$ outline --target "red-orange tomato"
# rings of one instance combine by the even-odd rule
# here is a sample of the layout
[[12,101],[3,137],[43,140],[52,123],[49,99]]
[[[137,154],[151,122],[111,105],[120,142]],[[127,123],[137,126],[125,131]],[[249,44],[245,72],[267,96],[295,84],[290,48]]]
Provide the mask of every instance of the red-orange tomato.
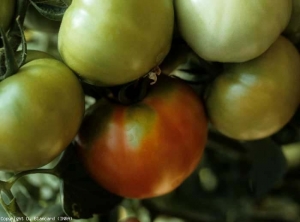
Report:
[[131,198],[148,198],[165,194],[175,189],[189,176],[196,167],[203,153],[207,137],[207,120],[202,101],[189,86],[179,80],[164,76],[160,76],[157,83],[150,90],[147,96],[141,102],[128,106],[122,105],[105,100],[99,101],[87,111],[76,140],[79,146],[79,152],[88,171],[95,180],[106,189],[121,196]]

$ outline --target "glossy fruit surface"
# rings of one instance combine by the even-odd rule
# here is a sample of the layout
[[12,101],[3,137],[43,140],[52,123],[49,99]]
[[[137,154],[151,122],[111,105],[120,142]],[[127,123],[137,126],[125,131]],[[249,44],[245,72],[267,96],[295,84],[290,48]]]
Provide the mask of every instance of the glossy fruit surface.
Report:
[[87,111],[82,125],[76,138],[80,148],[79,150],[85,165],[93,178],[106,189],[121,196],[133,198],[147,198],[161,195],[171,191],[177,187],[188,177],[198,164],[203,152],[207,136],[207,120],[202,102],[190,87],[181,81],[165,76],[160,76],[157,82],[141,102],[128,106],[121,105],[104,100],[99,101]]
[[226,65],[224,73],[217,77],[208,91],[206,102],[209,117],[213,125],[222,133],[235,139],[246,140],[258,139],[269,136],[283,127],[292,117],[300,103],[300,59],[299,54],[294,46],[285,37],[279,37],[273,45],[261,56],[253,60],[246,62]]
[[[35,50],[27,50],[27,52],[26,59],[24,64],[26,64],[34,60],[41,59],[49,58],[52,59],[56,59],[53,56],[48,53],[44,52],[45,51]],[[22,55],[22,51],[17,51],[16,54],[17,57],[20,57]]]
[[1,124],[0,129],[0,169],[10,171],[21,171],[40,167],[48,163],[56,157],[65,149],[75,136],[82,120],[84,112],[84,95],[80,84],[77,78],[71,70],[61,62],[53,59],[45,58],[41,58],[27,63],[19,69],[18,73],[3,80],[0,84],[0,110],[1,114],[0,119]]
[[14,14],[15,6],[15,0],[1,0],[0,5],[0,27],[7,31],[7,28],[8,29]]
[[251,1],[229,0],[183,0],[174,0],[178,26],[181,34],[194,51],[201,57],[209,61],[228,62],[243,62],[254,58],[260,55],[269,48],[271,44],[275,41],[288,24],[291,15],[292,5],[292,0],[257,0]]
[[126,83],[134,80],[144,75],[161,63],[168,52],[171,44],[174,21],[173,1],[168,0],[103,0],[74,0],[64,15],[59,33],[58,44],[59,51],[65,63],[77,73],[87,82],[97,85],[111,86]]

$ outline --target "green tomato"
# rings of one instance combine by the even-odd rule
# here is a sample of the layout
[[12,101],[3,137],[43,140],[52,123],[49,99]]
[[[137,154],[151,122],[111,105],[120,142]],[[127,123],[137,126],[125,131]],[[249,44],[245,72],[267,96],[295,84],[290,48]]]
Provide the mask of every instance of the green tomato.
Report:
[[169,0],[106,0],[102,1],[96,0],[73,0],[71,5],[67,10],[63,18],[58,39],[58,47],[62,58],[68,66],[72,68],[84,81],[97,85],[108,86],[116,85],[126,83],[134,80],[146,74],[152,69],[160,64],[169,51],[172,38],[174,22],[174,16],[173,1]]
[[16,74],[7,78],[0,83],[0,120],[1,124],[0,129],[0,170],[13,171],[21,171],[40,167],[50,162],[62,152],[74,138],[81,123],[84,113],[84,95],[80,84],[77,78],[71,70],[64,64],[57,60],[49,58],[40,58],[42,59],[33,60],[22,66]]
[[181,34],[194,51],[201,57],[209,61],[228,62],[243,62],[254,58],[265,52],[278,37],[288,24],[291,15],[292,5],[292,0],[257,0],[253,1],[229,0],[174,0],[178,26]]
[[14,14],[15,6],[15,0],[1,0],[0,7],[0,27],[4,29],[4,31],[7,31],[8,29]]
[[271,135],[279,130],[289,121],[296,111],[300,103],[300,59],[299,54],[295,47],[285,37],[279,37],[276,41],[265,53],[253,60],[242,63],[234,63],[225,65],[225,72],[218,76],[209,89],[206,100],[206,105],[209,117],[211,122],[215,128],[225,135],[232,138],[242,140],[247,140],[260,139]]
[[[26,64],[34,60],[46,58],[50,58],[55,59],[53,56],[43,51],[37,50],[29,50],[27,51],[26,60],[24,64]],[[17,51],[16,54],[17,57],[20,57],[22,55],[22,51]]]

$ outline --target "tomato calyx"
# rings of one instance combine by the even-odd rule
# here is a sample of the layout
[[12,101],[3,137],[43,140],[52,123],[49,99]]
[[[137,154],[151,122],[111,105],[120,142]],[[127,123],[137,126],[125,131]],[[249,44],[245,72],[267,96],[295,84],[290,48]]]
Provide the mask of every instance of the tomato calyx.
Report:
[[[207,62],[201,59],[201,64],[196,66],[195,67],[192,63],[192,67],[188,69],[179,69],[175,72],[169,76],[177,77],[191,84],[206,84],[212,81],[216,78],[221,71],[219,71],[223,68],[221,63],[215,64],[210,64]],[[198,74],[201,73],[201,75]]]
[[2,28],[0,28],[0,33],[1,35],[4,48],[4,53],[0,54],[1,64],[3,60],[4,62],[4,66],[1,65],[0,74],[0,80],[2,80],[16,73],[19,69],[25,62],[27,53],[27,46],[25,37],[24,33],[22,29],[22,26],[20,22],[20,18],[19,15],[16,19],[16,22],[18,26],[21,38],[22,53],[18,56],[15,56],[15,51],[10,43],[8,38],[6,34]]
[[154,85],[155,84],[157,80],[157,75],[158,77],[161,73],[161,71],[159,67],[158,66],[156,67],[149,72],[146,76],[143,77],[145,78],[149,78],[149,79],[154,81],[150,83],[150,85]]
[[[35,0],[18,0],[16,3],[16,7],[14,15],[14,20],[10,26],[7,32],[0,30],[2,41],[0,41],[0,81],[16,73],[19,69],[25,62],[27,52],[26,41],[23,30],[23,26],[28,7],[31,4],[37,9],[40,14],[49,19],[60,21],[63,16],[65,11],[71,3],[70,1],[66,0],[49,0],[45,1]],[[22,48],[22,52],[21,55],[16,56],[15,53],[18,49],[21,44]]]
[[[17,51],[17,50],[20,45],[22,41],[22,33],[20,36],[20,25],[23,27],[24,22],[27,11],[28,5],[29,7],[30,2],[26,0],[17,0],[16,3],[15,10],[12,23],[9,28],[7,34],[9,42],[12,47],[13,51]],[[0,56],[2,53],[3,52],[0,52]]]
[[221,72],[223,68],[223,64],[221,63],[213,62],[209,62],[194,54],[190,57],[190,58],[186,60],[187,61],[171,73],[169,75],[173,77],[176,77],[187,82],[187,83],[194,84],[206,84],[214,80]]
[[46,0],[48,1],[40,0],[30,0],[30,2],[32,5],[41,15],[50,20],[59,21],[61,21],[66,10],[69,6],[71,3],[71,1],[63,0]]
[[144,76],[134,81],[124,84],[118,86],[110,87],[105,88],[104,93],[107,98],[115,102],[120,103],[124,105],[128,105],[139,102],[140,101],[146,96],[148,91],[150,87],[156,83],[157,80],[158,82],[158,77],[161,73],[161,69],[157,66],[158,67],[155,67],[151,70]]
[[174,38],[171,49],[169,53],[162,63],[161,67],[163,74],[173,77],[178,78],[184,81],[188,84],[199,86],[206,85],[213,81],[218,75],[222,73],[223,67],[223,63],[214,62],[210,62],[205,60],[199,56],[180,38]]
[[[19,0],[16,2],[16,6],[14,15],[14,19],[7,32],[0,30],[1,38],[2,38],[0,52],[0,81],[16,73],[20,67],[24,64],[26,57],[27,50],[25,37],[23,30],[23,26],[26,14],[29,3],[29,1]],[[22,54],[16,57],[15,54],[21,44],[22,48]]]

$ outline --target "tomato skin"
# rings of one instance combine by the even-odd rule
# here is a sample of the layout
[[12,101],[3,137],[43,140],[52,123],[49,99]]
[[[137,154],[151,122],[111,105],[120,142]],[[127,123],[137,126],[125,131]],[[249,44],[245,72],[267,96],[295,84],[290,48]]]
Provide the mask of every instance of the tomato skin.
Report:
[[[43,51],[37,50],[27,50],[27,53],[25,63],[22,65],[24,65],[34,60],[41,59],[49,58],[52,59],[56,59],[53,56]],[[22,51],[17,51],[16,54],[16,56],[20,56],[22,55]]]
[[206,105],[209,118],[215,128],[225,135],[235,139],[244,140],[249,140],[260,139],[271,135],[281,129],[291,118],[296,111],[300,103],[300,90],[299,86],[300,80],[300,58],[297,50],[285,37],[279,37],[276,41],[266,52],[256,59],[243,63],[227,64],[224,71],[213,83],[209,89],[206,100]]
[[84,95],[80,84],[77,78],[71,70],[61,62],[53,59],[41,58],[27,63],[19,69],[18,73],[3,80],[0,84],[0,120],[1,124],[0,131],[0,169],[7,171],[21,171],[40,167],[50,162],[62,152],[74,138],[82,120],[84,113]]
[[250,60],[260,55],[269,48],[271,44],[275,41],[288,24],[291,15],[292,5],[292,0],[261,0],[251,1],[229,0],[225,1],[221,0],[175,0],[174,2],[178,26],[181,34],[193,50],[201,57],[209,61],[228,62],[242,62]]
[[7,31],[12,20],[14,14],[15,6],[15,0],[1,0],[0,7],[0,27],[1,27],[6,31]]
[[102,1],[94,0],[74,0],[64,15],[60,29],[58,39],[58,48],[62,58],[65,62],[71,68],[85,81],[95,85],[106,86],[118,85],[132,81],[146,74],[152,69],[160,64],[168,52],[171,44],[174,22],[174,15],[173,2],[169,0],[130,0],[126,1],[122,0],[106,0]]
[[171,191],[181,184],[195,168],[201,157],[205,146],[207,134],[207,119],[204,111],[203,104],[193,90],[180,81],[166,76],[161,76],[143,101],[129,106],[125,106],[104,100],[99,101],[87,111],[82,125],[76,138],[85,166],[95,180],[108,190],[121,196],[133,198],[147,198],[161,195]]

